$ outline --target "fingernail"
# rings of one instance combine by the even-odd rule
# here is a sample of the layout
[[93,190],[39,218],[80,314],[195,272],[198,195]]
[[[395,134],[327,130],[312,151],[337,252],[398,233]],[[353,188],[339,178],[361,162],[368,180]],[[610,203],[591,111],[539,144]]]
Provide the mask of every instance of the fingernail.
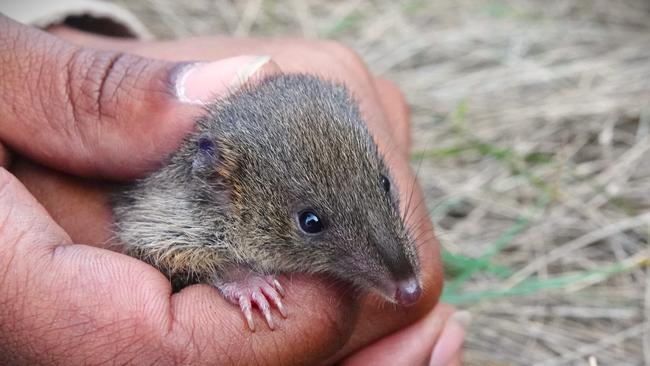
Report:
[[257,73],[257,71],[265,65],[268,64],[272,57],[264,55],[266,56],[258,56],[254,59],[248,64],[237,72],[235,76],[231,81],[230,87],[234,89],[239,89],[243,85],[253,76]]
[[215,99],[226,96],[241,87],[265,65],[271,60],[270,56],[239,56],[212,62],[199,62],[182,65],[173,78],[177,98],[183,103],[203,105],[208,104]]
[[452,315],[450,319],[447,322],[433,350],[429,366],[448,366],[459,351],[462,346],[464,341],[465,331],[471,321],[471,314],[467,311],[458,311]]

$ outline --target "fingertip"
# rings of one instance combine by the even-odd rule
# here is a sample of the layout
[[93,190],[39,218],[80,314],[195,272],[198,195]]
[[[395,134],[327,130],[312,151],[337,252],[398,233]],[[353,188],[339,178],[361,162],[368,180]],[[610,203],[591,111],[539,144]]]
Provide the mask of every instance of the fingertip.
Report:
[[434,347],[429,365],[430,366],[446,366],[453,365],[456,359],[460,358],[460,354],[464,341],[466,329],[471,319],[471,314],[466,311],[458,311],[452,315],[445,325],[438,341]]
[[465,310],[460,310],[462,311],[458,311],[452,315],[452,320],[460,325],[462,328],[467,329],[469,326],[471,322],[472,318],[472,316],[470,312]]
[[457,354],[447,366],[462,366],[463,364],[462,360],[462,356],[459,354]]

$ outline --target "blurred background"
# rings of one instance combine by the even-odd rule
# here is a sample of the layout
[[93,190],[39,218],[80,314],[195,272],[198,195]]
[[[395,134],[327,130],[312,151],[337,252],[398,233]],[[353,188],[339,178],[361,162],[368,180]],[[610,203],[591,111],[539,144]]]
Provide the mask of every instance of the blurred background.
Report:
[[650,365],[650,128],[650,0],[574,0],[552,1],[519,0],[289,1],[266,0],[232,1],[120,0],[120,4],[132,10],[158,38],[175,38],[196,35],[281,36],[285,35],[337,39],[357,51],[375,73],[398,83],[412,107],[414,145],[412,162],[425,192],[430,213],[443,247],[447,279],[444,300],[474,314],[465,348],[466,363],[472,365]]

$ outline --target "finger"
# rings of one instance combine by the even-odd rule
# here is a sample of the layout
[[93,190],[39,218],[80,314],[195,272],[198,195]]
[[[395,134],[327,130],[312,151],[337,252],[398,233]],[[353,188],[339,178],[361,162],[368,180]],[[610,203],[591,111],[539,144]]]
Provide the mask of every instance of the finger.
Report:
[[160,335],[164,334],[166,315],[165,300],[169,295],[169,286],[156,271],[137,261],[108,251],[72,244],[66,233],[50,219],[45,211],[16,179],[4,169],[0,168],[0,305],[0,364],[85,364],[95,354],[93,361],[119,359],[118,363],[124,363],[139,352],[144,357],[159,357],[165,351],[163,347],[156,354],[141,346],[148,343],[161,345]]
[[431,357],[431,352],[443,331],[444,326],[453,313],[453,309],[449,306],[440,303],[427,316],[415,323],[375,342],[345,360],[343,364],[348,366],[385,364],[425,365]]
[[451,360],[449,364],[445,365],[448,366],[463,366],[462,357],[460,354],[458,354]]
[[284,72],[294,72],[311,73],[326,79],[345,83],[359,102],[361,111],[366,113],[367,121],[379,143],[390,149],[394,145],[387,142],[382,130],[386,121],[383,114],[376,111],[378,103],[384,104],[384,108],[390,121],[399,132],[401,146],[409,146],[408,132],[409,110],[403,96],[395,85],[387,80],[374,78],[358,55],[353,51],[335,42],[294,39],[276,39],[218,38],[197,38],[183,42],[151,42],[147,43],[107,38],[101,38],[66,27],[58,27],[52,31],[64,38],[81,45],[91,45],[105,49],[121,49],[141,55],[169,60],[177,60],[192,55],[207,59],[229,57],[242,53],[261,52],[271,55],[276,62],[282,66]]
[[193,126],[193,119],[202,112],[203,105],[216,97],[223,96],[253,76],[265,72],[277,72],[277,66],[273,66],[268,57],[242,56],[210,63],[179,64],[148,59],[118,52],[97,50],[75,46],[46,33],[20,24],[0,15],[0,99],[0,139],[15,150],[36,160],[66,171],[81,175],[117,178],[130,178],[150,169],[176,148],[181,139]]
[[240,54],[259,53],[270,55],[277,64],[281,66],[283,72],[296,73],[306,73],[316,75],[326,80],[345,84],[357,101],[378,144],[392,147],[390,134],[385,134],[383,130],[386,122],[382,110],[378,110],[378,98],[372,75],[365,64],[356,52],[336,42],[330,41],[318,41],[292,38],[288,39],[210,37],[188,39],[183,41],[138,42],[110,39],[99,39],[95,36],[69,29],[60,28],[53,30],[59,35],[79,45],[90,45],[104,49],[121,49],[146,57],[154,57],[158,59],[171,60],[187,59],[192,54],[194,58],[205,59],[217,59],[236,56]]
[[395,84],[388,80],[381,78],[376,78],[374,81],[379,99],[388,120],[388,124],[391,129],[399,147],[407,156],[410,152],[411,144],[410,115],[410,109],[403,95]]
[[429,364],[431,366],[449,366],[454,364],[460,357],[462,345],[464,344],[465,331],[471,319],[470,314],[464,310],[456,313],[449,319],[441,333],[438,341],[433,350]]

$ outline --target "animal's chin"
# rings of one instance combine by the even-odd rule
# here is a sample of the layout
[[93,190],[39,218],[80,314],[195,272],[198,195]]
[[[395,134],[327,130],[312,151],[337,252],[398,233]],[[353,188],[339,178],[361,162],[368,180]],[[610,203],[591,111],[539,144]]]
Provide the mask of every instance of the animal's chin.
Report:
[[372,285],[372,289],[379,295],[388,301],[403,306],[410,306],[416,304],[421,297],[422,291],[418,277],[412,277],[404,280],[387,280],[375,283]]
[[387,289],[383,287],[373,287],[373,292],[389,303],[396,304],[398,303],[394,293],[388,293]]

